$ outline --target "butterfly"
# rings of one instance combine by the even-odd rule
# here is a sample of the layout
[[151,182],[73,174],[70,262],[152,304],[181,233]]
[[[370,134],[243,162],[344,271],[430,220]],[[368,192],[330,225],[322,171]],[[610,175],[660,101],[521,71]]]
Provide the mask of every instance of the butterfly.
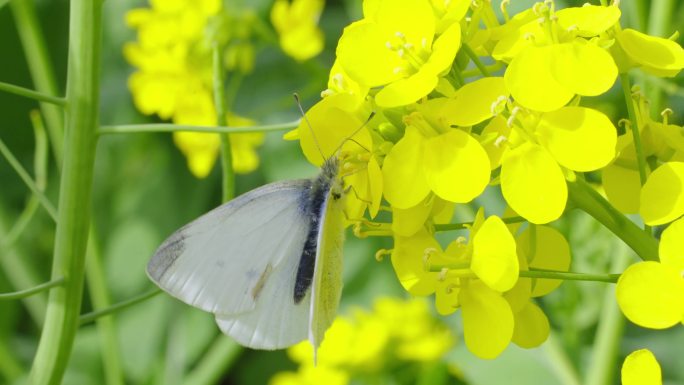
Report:
[[213,314],[221,331],[243,346],[258,349],[276,349],[288,347],[307,338],[316,350],[333,321],[339,304],[342,287],[342,249],[344,234],[344,206],[346,190],[340,174],[338,157],[332,157],[324,162],[319,175],[315,178],[271,183],[248,192],[214,209],[176,231],[156,250],[147,267],[148,276],[163,290],[186,303]]

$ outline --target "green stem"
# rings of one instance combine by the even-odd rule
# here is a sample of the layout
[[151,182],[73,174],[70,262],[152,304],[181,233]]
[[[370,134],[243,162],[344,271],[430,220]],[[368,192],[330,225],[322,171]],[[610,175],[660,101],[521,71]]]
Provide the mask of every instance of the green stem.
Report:
[[645,184],[647,178],[645,157],[641,140],[640,129],[634,106],[634,102],[632,96],[631,85],[628,73],[620,74],[620,79],[631,125],[631,130],[633,135],[633,139],[637,157],[637,160],[641,185]]
[[[671,25],[672,17],[675,12],[675,1],[671,0],[652,0],[650,4],[650,10],[648,13],[648,34],[652,36],[665,37],[671,33]],[[660,87],[650,81],[646,78],[647,83],[646,92],[653,108],[659,112],[662,108],[662,92]]]
[[[586,273],[570,272],[536,269],[532,268],[529,270],[523,270],[519,271],[519,277],[532,278],[557,279],[561,280],[580,281],[602,282],[611,283],[616,283],[620,276],[620,274],[600,274]],[[442,265],[432,265],[428,268],[430,272],[439,272],[444,269],[448,269],[453,271],[458,270],[458,276],[464,278],[477,278],[476,274],[461,264],[446,264]]]
[[580,385],[581,383],[576,369],[573,365],[562,345],[559,343],[558,338],[554,332],[551,332],[546,342],[541,346],[548,354],[549,360],[552,365],[552,369],[555,373],[561,384],[566,385]]
[[482,62],[477,55],[467,44],[463,44],[461,48],[466,54],[473,62],[481,73],[485,76],[487,77],[491,76],[491,74],[487,68]]
[[197,365],[187,376],[182,383],[186,385],[211,385],[216,384],[231,365],[237,358],[242,349],[239,345],[229,338],[225,336],[221,335],[212,345],[204,356],[199,361]]
[[633,249],[642,260],[658,261],[658,241],[646,232],[641,229],[620,212],[615,209],[601,195],[585,182],[578,180],[574,182],[568,182],[568,187],[569,199],[573,204],[594,218],[620,238],[626,244]]
[[64,278],[59,278],[38,285],[28,289],[13,292],[9,293],[0,293],[0,300],[14,300],[23,298],[28,297],[46,290],[62,285],[64,282]]
[[[603,304],[598,326],[595,337],[592,354],[587,372],[585,385],[598,385],[614,383],[614,378],[617,358],[625,324],[625,319],[620,310],[615,299],[615,293],[613,288],[607,288],[604,294]],[[621,271],[625,269],[629,262],[629,254],[624,246],[617,244],[618,254],[611,267],[613,269]]]
[[[5,208],[0,203],[0,239],[2,239],[0,250],[0,266],[4,272],[9,282],[14,288],[33,287],[41,283],[41,278],[35,270],[30,258],[22,253],[18,246],[10,244],[5,246],[7,238],[5,236],[11,222],[5,212]],[[44,324],[45,314],[45,310],[47,306],[47,295],[43,294],[21,299],[35,325],[39,328]]]
[[[225,91],[224,69],[221,55],[222,51],[218,44],[214,44],[213,51],[213,85],[214,101],[217,117],[217,122],[219,126],[228,126],[227,117]],[[222,201],[226,202],[232,199],[235,194],[235,175],[232,163],[232,154],[230,134],[226,133],[220,133],[220,141],[222,176]]]
[[67,106],[65,116],[66,127],[64,141],[63,175],[61,179],[52,271],[53,279],[64,276],[65,285],[50,292],[47,314],[30,375],[31,381],[34,385],[60,384],[70,356],[76,332],[78,328],[84,281],[85,258],[91,212],[91,198],[98,123],[102,2],[95,0],[72,0],[70,4],[69,53],[67,80]]
[[27,186],[38,199],[44,208],[52,218],[53,220],[58,221],[57,211],[54,206],[44,194],[21,164],[14,156],[4,142],[0,138],[0,152],[6,159],[11,166]]
[[257,126],[239,126],[235,127],[225,126],[212,127],[206,126],[199,126],[168,124],[164,123],[158,124],[139,124],[125,125],[103,126],[98,130],[98,134],[122,134],[139,133],[162,132],[174,132],[181,131],[211,133],[251,133],[260,132],[283,131],[294,129],[299,126],[299,120],[290,122]]
[[[37,110],[32,110],[30,116],[33,124],[35,140],[34,159],[35,186],[43,193],[47,184],[48,152],[48,143],[47,138],[40,114]],[[30,222],[41,203],[35,195],[31,195],[24,209],[7,234],[6,238],[0,240],[0,247],[5,248],[9,247],[17,241]]]
[[[27,62],[35,88],[39,92],[46,95],[60,95],[53,69],[35,10],[34,1],[30,0],[11,0],[10,7],[16,22],[17,30],[22,43]],[[50,103],[41,103],[41,110],[44,116],[51,142],[53,152],[58,163],[57,166],[60,170],[63,155],[64,109]]]
[[[472,226],[474,222],[464,222],[445,224],[438,224],[434,225],[435,231],[446,231],[461,230],[466,229]],[[524,222],[527,220],[520,216],[511,216],[513,217],[501,218],[504,223],[508,224]]]
[[571,272],[553,271],[536,269],[531,269],[528,271],[520,271],[519,277],[536,278],[557,279],[575,281],[588,281],[597,282],[616,283],[621,275],[619,274],[603,274],[583,273]]
[[61,106],[65,105],[66,101],[64,98],[49,95],[26,88],[18,86],[3,82],[0,82],[0,91],[4,91],[28,98],[53,104]]
[[17,360],[17,356],[7,344],[10,342],[8,338],[0,339],[0,374],[6,379],[8,384],[13,383],[17,383],[18,378],[24,374],[24,370],[21,365],[21,363]]
[[[87,255],[86,272],[86,278],[93,307],[96,310],[108,308],[111,304],[109,293],[107,288],[106,279],[102,263],[102,251],[94,224],[91,224],[90,229]],[[117,334],[116,332],[115,321],[112,317],[102,317],[97,320],[97,328],[99,336],[102,355],[101,356],[103,366],[107,385],[124,385],[124,375],[120,357],[121,357]]]
[[124,301],[115,304],[108,307],[84,314],[79,317],[79,325],[83,325],[94,321],[99,318],[112,314],[126,308],[145,301],[161,293],[161,289],[155,288],[155,289]]

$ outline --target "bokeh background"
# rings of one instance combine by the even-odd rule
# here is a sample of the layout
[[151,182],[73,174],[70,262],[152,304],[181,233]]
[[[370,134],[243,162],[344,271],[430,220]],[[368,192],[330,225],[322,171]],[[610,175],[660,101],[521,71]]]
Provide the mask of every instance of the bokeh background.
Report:
[[[157,246],[173,231],[221,202],[220,170],[217,165],[206,179],[196,179],[188,170],[185,159],[173,142],[170,133],[107,135],[99,141],[96,161],[93,218],[98,232],[106,283],[112,302],[124,301],[154,287],[145,274],[145,265]],[[455,343],[442,360],[447,375],[431,380],[415,375],[405,383],[494,384],[561,384],[569,366],[581,373],[589,370],[599,320],[616,313],[604,299],[612,295],[612,285],[586,282],[565,282],[559,290],[540,301],[553,326],[552,338],[540,348],[525,351],[512,345],[494,361],[479,360],[467,351],[461,339],[460,315],[436,318],[453,332]],[[221,338],[211,316],[162,294],[113,316],[122,370],[128,384],[182,384],[186,374],[196,369],[211,345]],[[234,112],[263,124],[293,121],[300,116],[291,94],[298,91],[305,109],[318,100],[320,91],[326,88],[328,72],[334,58],[335,44],[346,24],[361,17],[360,0],[327,1],[320,23],[325,35],[325,49],[318,57],[299,64],[273,44],[257,43],[254,72],[244,78],[234,100]],[[39,207],[11,247],[3,243],[29,204],[30,192],[4,158],[0,160],[0,293],[18,290],[49,280],[55,224]],[[111,0],[104,3],[101,115],[102,125],[161,122],[158,117],[141,115],[135,108],[126,82],[133,69],[122,56],[123,43],[135,40],[135,31],[125,26],[124,15],[130,9],[149,6],[140,0]],[[407,298],[387,258],[378,262],[374,256],[378,249],[391,247],[391,239],[376,238],[358,239],[349,233],[345,247],[344,292],[340,314],[349,314],[357,307],[369,309],[378,297]],[[21,301],[0,301],[0,384],[18,367],[29,367],[36,347],[47,298],[44,294]],[[607,272],[621,247],[611,234],[584,214],[574,213],[553,225],[563,231],[573,248],[573,271]],[[318,171],[304,160],[297,142],[282,141],[282,133],[269,133],[259,152],[261,164],[257,171],[236,177],[238,194],[272,181],[313,176]],[[661,363],[667,385],[684,384],[684,328],[651,333],[625,322],[624,336],[613,367],[615,371],[628,352],[645,347],[653,350]],[[25,168],[34,173],[36,141],[29,116],[37,102],[0,91],[0,136]],[[226,361],[220,384],[266,384],[274,374],[298,367],[284,351],[265,352],[234,348]],[[61,92],[65,81],[69,3],[65,0],[38,0],[34,3]],[[0,0],[0,81],[33,88],[10,2]],[[102,351],[97,327],[91,323],[80,328],[64,384],[104,384]],[[684,82],[681,75],[666,85],[666,104],[676,112],[670,121],[681,125],[684,108]],[[613,118],[626,115],[621,92],[616,88],[603,97],[589,99]],[[231,1],[232,6],[251,9],[268,24],[271,0]],[[59,179],[53,156],[47,170],[46,195],[56,202]],[[473,205],[503,208],[496,189],[490,190]],[[635,9],[624,1],[622,25],[634,25]],[[392,373],[370,379],[353,379],[354,383],[392,383]],[[684,6],[672,15],[674,28],[684,31]],[[454,221],[471,220],[475,208],[460,207]],[[511,13],[530,6],[531,1],[514,1]],[[82,312],[92,310],[87,284]],[[557,8],[582,3],[557,1]],[[451,240],[459,233],[448,233]]]

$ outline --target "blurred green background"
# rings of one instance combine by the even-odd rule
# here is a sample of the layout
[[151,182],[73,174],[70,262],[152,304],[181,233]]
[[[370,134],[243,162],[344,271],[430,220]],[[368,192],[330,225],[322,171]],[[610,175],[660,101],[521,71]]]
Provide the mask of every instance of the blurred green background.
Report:
[[[220,203],[220,174],[217,166],[207,179],[199,180],[192,176],[169,134],[105,135],[98,144],[94,196],[94,224],[99,232],[106,282],[113,303],[125,300],[153,288],[145,273],[145,266],[153,251],[169,233]],[[462,370],[463,382],[475,385],[512,384],[559,384],[564,360],[583,374],[590,366],[598,320],[605,316],[604,294],[611,294],[614,287],[598,283],[566,282],[559,290],[540,301],[554,328],[552,341],[537,349],[525,350],[512,346],[496,361],[479,360],[467,352],[460,336],[461,330],[459,313],[443,319],[458,337],[457,345],[445,359]],[[117,313],[114,318],[126,384],[180,384],[219,335],[212,316],[162,295]],[[291,121],[300,117],[291,93],[300,92],[305,109],[317,101],[319,92],[326,88],[328,71],[334,59],[335,44],[345,24],[360,17],[360,1],[328,1],[320,23],[327,39],[324,53],[301,65],[284,55],[277,46],[263,45],[257,51],[255,72],[244,79],[234,104],[235,112],[264,124]],[[49,280],[54,224],[44,211],[39,208],[15,244],[6,248],[2,241],[17,221],[31,194],[4,158],[0,160],[0,293],[18,290]],[[124,15],[128,9],[149,6],[143,1],[111,0],[104,3],[104,22],[101,103],[102,125],[157,122],[156,118],[143,116],[135,110],[125,81],[133,69],[122,57],[122,44],[135,39],[135,32],[125,26]],[[407,296],[397,281],[388,258],[378,263],[373,256],[379,248],[391,248],[391,239],[372,238],[359,240],[349,234],[345,249],[345,285],[341,313],[351,306],[369,306],[377,296]],[[34,356],[47,297],[40,294],[24,301],[0,301],[0,384],[17,365],[28,369]],[[587,272],[611,271],[611,261],[620,247],[612,235],[585,215],[575,213],[555,224],[565,233],[573,249],[573,270]],[[238,194],[270,181],[314,176],[317,170],[303,159],[297,142],[283,142],[281,133],[270,133],[260,151],[261,167],[255,172],[237,177]],[[650,333],[628,323],[613,370],[629,352],[639,348],[650,348],[660,360],[667,384],[684,384],[684,328]],[[0,136],[25,168],[33,173],[35,140],[28,113],[37,107],[37,102],[0,91]],[[59,86],[63,89],[67,54],[68,0],[36,0],[35,6]],[[0,0],[0,81],[34,88],[9,2]],[[283,351],[268,352],[240,350],[223,377],[221,384],[265,384],[276,371],[296,368]],[[80,328],[64,384],[101,384],[104,379],[98,332],[93,323]],[[621,92],[616,88],[604,97],[587,99],[614,117],[625,115]],[[681,125],[684,104],[681,74],[673,83],[667,104],[676,111],[670,121]],[[56,203],[59,178],[53,157],[48,168],[47,196]],[[492,189],[476,202],[500,213],[502,208],[497,189]],[[268,21],[269,0],[240,2],[254,9],[260,17]],[[635,16],[630,5],[624,4],[622,25],[634,25]],[[684,6],[672,17],[677,29],[684,31]],[[471,220],[474,210],[463,206],[456,214],[459,221]],[[92,310],[87,285],[82,312]],[[530,1],[514,1],[513,10],[529,7]]]

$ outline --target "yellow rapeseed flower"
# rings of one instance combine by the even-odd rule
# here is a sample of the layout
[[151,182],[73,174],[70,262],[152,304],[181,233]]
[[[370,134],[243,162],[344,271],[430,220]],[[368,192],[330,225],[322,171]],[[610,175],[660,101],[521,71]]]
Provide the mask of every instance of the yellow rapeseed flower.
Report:
[[324,43],[324,37],[323,33],[317,26],[319,18],[324,6],[324,0],[276,0],[273,5],[271,12],[271,19],[272,23],[279,35],[280,46],[284,52],[293,58],[298,61],[304,61],[317,55],[322,51]]
[[[134,9],[126,15],[128,25],[138,30],[138,41],[127,43],[124,47],[125,58],[138,69],[129,77],[129,85],[135,106],[145,115],[157,114],[161,119],[169,119],[180,125],[216,126],[217,121],[212,92],[212,74],[209,26],[221,25],[220,20],[228,15],[222,13],[220,0],[191,1],[187,0],[170,1],[151,1],[151,9]],[[214,166],[219,152],[220,140],[218,135],[188,132],[174,132],[174,142],[187,158],[189,170],[198,178],[206,177]],[[234,170],[239,173],[251,172],[258,167],[257,147],[262,144],[264,135],[260,133],[230,134]],[[228,119],[231,125],[244,126],[253,125],[253,121],[229,114]],[[243,39],[245,34],[236,18],[233,26],[236,38]],[[232,63],[245,71],[249,71],[243,58],[239,63]],[[226,60],[230,58],[236,47],[226,48]],[[244,54],[244,46],[240,50]]]

